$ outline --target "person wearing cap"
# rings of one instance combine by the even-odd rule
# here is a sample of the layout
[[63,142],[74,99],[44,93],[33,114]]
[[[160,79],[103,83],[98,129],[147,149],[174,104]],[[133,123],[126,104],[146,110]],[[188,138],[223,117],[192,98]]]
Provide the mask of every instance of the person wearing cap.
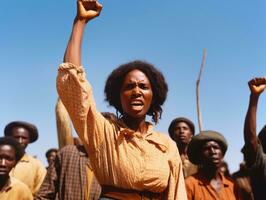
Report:
[[191,141],[188,147],[188,155],[191,162],[199,166],[197,173],[186,178],[185,182],[187,190],[188,200],[199,200],[203,199],[210,200],[236,200],[240,199],[238,195],[238,189],[236,185],[232,179],[224,176],[220,169],[225,154],[227,149],[227,142],[223,135],[215,131],[202,131],[197,135],[193,136]]
[[16,179],[17,178],[10,177],[9,173],[15,166],[19,160],[20,160],[24,153],[24,150],[18,142],[12,138],[8,137],[1,137],[0,140],[0,199],[3,200],[32,200],[33,198],[32,194],[28,187],[22,182]]
[[265,199],[266,193],[266,125],[262,128],[257,137],[256,124],[256,117],[258,101],[260,96],[266,87],[266,77],[258,77],[250,80],[248,83],[250,91],[249,105],[245,119],[244,128],[244,139],[245,143],[242,152],[244,154],[244,158],[247,166],[249,168],[252,188],[254,197],[255,200],[260,200]]
[[170,136],[175,142],[178,148],[180,156],[182,161],[183,173],[185,178],[190,175],[195,174],[197,171],[197,166],[190,162],[187,155],[187,151],[188,145],[191,140],[192,136],[194,135],[195,131],[194,123],[190,120],[184,117],[178,117],[171,121],[170,126],[169,124],[168,132]]
[[[10,173],[11,176],[16,178],[20,180],[28,186],[31,191],[33,195],[37,192],[40,186],[41,185],[46,174],[46,170],[42,163],[37,159],[31,156],[25,152],[23,156],[12,170]],[[7,136],[11,137],[18,141],[23,148],[25,151],[29,143],[31,143],[35,142],[38,138],[38,131],[36,126],[30,123],[22,121],[14,121],[5,126],[4,135]]]

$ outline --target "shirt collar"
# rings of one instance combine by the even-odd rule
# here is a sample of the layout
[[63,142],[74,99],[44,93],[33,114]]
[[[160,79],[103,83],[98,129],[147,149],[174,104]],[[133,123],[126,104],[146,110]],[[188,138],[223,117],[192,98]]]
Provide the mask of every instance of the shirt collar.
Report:
[[30,160],[29,155],[28,155],[25,153],[21,159],[20,158],[19,162],[29,162]]
[[[207,186],[205,185],[210,185],[210,181],[204,177],[204,176],[200,171],[199,173],[199,177],[200,177],[199,181],[199,185],[203,185]],[[224,186],[224,187],[228,187],[230,183],[230,181],[226,179],[222,172],[219,172],[219,174],[221,178],[222,182]]]
[[147,133],[143,138],[143,135],[139,132],[137,132],[127,127],[126,126],[122,120],[119,120],[118,125],[120,130],[119,133],[120,135],[118,136],[124,136],[122,137],[128,138],[133,137],[142,138],[150,142],[150,143],[154,143],[162,152],[166,152],[168,148],[164,141],[165,141],[160,135],[160,134],[154,131],[152,123],[148,122],[146,122],[147,126]]

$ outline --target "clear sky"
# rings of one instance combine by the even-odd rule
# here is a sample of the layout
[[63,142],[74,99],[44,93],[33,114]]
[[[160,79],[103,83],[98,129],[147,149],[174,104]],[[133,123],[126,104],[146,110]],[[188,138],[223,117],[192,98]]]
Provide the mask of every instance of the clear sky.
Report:
[[[230,145],[225,159],[229,164],[231,172],[235,171],[242,159],[241,148],[243,144],[243,124],[248,103],[249,93],[247,81],[256,76],[266,76],[266,2],[262,0],[253,1],[231,0],[218,1],[214,0],[199,1],[195,0],[186,1],[178,0],[161,1],[157,0],[100,0],[104,7],[100,16],[89,23],[84,36],[83,55],[83,64],[86,68],[87,76],[93,87],[98,109],[102,111],[111,111],[104,100],[103,91],[106,77],[117,65],[136,59],[147,60],[157,66],[164,74],[169,86],[168,98],[163,108],[163,116],[156,129],[167,134],[168,125],[172,119],[179,116],[185,116],[194,121],[198,132],[196,108],[196,83],[202,56],[203,49],[207,48],[207,59],[201,82],[201,106],[204,129],[211,129],[223,133]],[[40,133],[39,140],[28,147],[27,152],[36,155],[46,164],[44,153],[48,148],[57,147],[57,141],[55,117],[55,105],[57,98],[55,83],[57,72],[57,67],[62,61],[64,52],[70,33],[76,10],[76,0],[18,1],[1,1],[0,12],[0,54],[1,62],[0,85],[1,96],[0,111],[0,127],[2,131],[7,123],[14,120],[24,120],[36,124]],[[263,94],[259,102],[258,119],[258,130],[265,122],[266,95]]]

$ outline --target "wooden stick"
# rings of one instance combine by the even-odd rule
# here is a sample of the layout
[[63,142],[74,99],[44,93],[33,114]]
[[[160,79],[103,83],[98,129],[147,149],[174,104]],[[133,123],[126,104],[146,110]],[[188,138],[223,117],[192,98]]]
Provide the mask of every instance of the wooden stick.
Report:
[[199,131],[202,131],[203,130],[202,119],[200,105],[200,82],[203,71],[204,65],[205,67],[206,59],[206,53],[207,55],[206,49],[203,49],[202,64],[201,62],[200,70],[197,81],[196,82],[196,93],[197,109],[198,123],[199,127]]
[[56,118],[57,132],[58,138],[59,148],[61,148],[69,144],[73,144],[72,130],[70,118],[66,109],[60,99],[58,99],[55,110],[56,114]]

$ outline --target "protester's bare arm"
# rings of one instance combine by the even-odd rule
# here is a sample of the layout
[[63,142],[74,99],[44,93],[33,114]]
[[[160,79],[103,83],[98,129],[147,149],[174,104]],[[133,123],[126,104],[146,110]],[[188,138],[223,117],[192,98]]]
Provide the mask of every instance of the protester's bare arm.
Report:
[[257,145],[256,125],[256,117],[258,101],[260,94],[265,90],[266,86],[266,77],[263,77],[259,78],[255,78],[249,81],[248,83],[250,90],[251,93],[250,96],[249,104],[245,120],[244,129],[244,135],[245,145],[251,146],[254,152],[256,152],[258,144]]
[[102,5],[96,0],[77,0],[77,14],[73,24],[72,32],[65,52],[64,58],[64,62],[69,62],[77,66],[81,66],[81,50],[83,34],[87,22],[96,17],[99,16],[102,8]]

